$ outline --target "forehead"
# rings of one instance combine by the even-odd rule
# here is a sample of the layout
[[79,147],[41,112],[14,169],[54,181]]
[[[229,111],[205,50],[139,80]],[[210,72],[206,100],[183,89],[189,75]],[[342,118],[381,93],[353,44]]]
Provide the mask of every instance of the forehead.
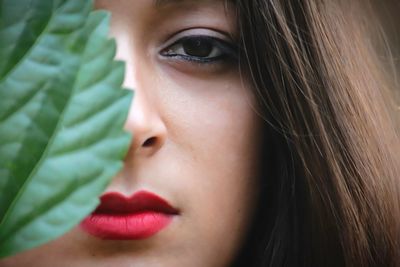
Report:
[[149,17],[174,16],[177,12],[189,14],[200,13],[204,11],[220,15],[222,10],[225,16],[234,18],[235,10],[233,0],[94,0],[96,9],[105,9],[119,15],[126,14],[128,18],[134,16],[137,18]]
[[95,0],[96,9],[104,9],[110,11],[113,15],[113,20],[114,28],[127,30],[132,33],[134,24],[135,29],[140,29],[148,35],[153,34],[158,34],[157,29],[166,32],[170,32],[173,28],[192,27],[212,28],[221,31],[226,31],[232,39],[236,39],[237,31],[237,17],[235,5],[232,0]]
[[[135,0],[133,4],[139,5],[150,8],[161,9],[170,7],[183,6],[193,5],[216,4],[220,4],[224,3],[226,7],[234,2],[231,0]],[[133,2],[132,0],[95,0],[95,6],[109,6],[121,4],[127,6]]]

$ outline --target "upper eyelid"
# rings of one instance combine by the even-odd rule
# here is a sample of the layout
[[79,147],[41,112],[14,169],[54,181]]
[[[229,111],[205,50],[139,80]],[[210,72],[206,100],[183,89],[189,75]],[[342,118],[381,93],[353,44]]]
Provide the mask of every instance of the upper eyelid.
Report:
[[234,49],[236,46],[232,43],[230,43],[224,40],[210,36],[206,35],[188,35],[190,36],[185,36],[177,40],[173,43],[166,47],[167,48],[174,46],[177,44],[181,43],[183,40],[193,38],[201,38],[206,39],[214,43],[214,45],[217,44],[217,45],[220,49],[222,45],[224,49],[225,48],[227,47],[230,49]]
[[198,36],[203,36],[215,39],[215,40],[219,40],[227,44],[235,44],[234,40],[231,38],[226,34],[216,30],[204,28],[193,28],[191,29],[186,29],[169,36],[163,43],[160,48],[159,51],[160,52],[167,48],[176,43],[183,38],[187,37]]

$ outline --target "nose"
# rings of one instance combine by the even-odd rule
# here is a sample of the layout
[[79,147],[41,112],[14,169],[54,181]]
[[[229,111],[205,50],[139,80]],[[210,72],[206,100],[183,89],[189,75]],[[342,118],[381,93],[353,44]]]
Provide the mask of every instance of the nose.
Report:
[[125,129],[133,134],[133,139],[128,153],[127,160],[131,160],[137,157],[150,156],[156,153],[164,145],[166,138],[166,128],[159,115],[154,102],[149,99],[148,93],[145,92],[146,88],[141,87],[138,81],[135,88],[135,97],[131,106],[127,120],[125,124]]
[[141,51],[136,51],[132,44],[132,40],[121,40],[122,38],[116,38],[120,41],[117,51],[117,58],[124,60],[126,64],[124,87],[134,89],[135,96],[128,115],[125,125],[125,129],[133,135],[133,139],[127,156],[125,161],[131,161],[136,158],[146,156],[150,156],[156,153],[164,145],[166,138],[166,128],[162,120],[159,112],[160,108],[157,105],[157,93],[154,73],[149,66],[146,61],[148,61]]

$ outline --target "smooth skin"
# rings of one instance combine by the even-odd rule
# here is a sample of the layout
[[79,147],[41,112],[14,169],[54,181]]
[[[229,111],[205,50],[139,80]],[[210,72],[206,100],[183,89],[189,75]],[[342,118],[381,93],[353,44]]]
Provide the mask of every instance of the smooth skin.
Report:
[[[45,245],[0,261],[0,266],[61,267],[81,266],[88,267],[177,267],[181,266],[202,267],[219,267],[230,266],[235,258],[251,225],[259,192],[260,164],[263,135],[263,123],[255,111],[255,100],[245,77],[241,77],[234,53],[219,43],[234,43],[237,35],[233,8],[225,5],[223,1],[165,1],[157,6],[151,0],[96,0],[96,8],[109,10],[112,14],[112,36],[116,38],[118,46],[117,58],[127,61],[125,87],[136,89],[135,98],[126,123],[126,130],[133,133],[134,137],[122,171],[113,179],[106,192],[116,191],[129,196],[142,189],[158,194],[181,211],[167,228],[146,240],[126,241],[105,241],[89,235],[78,227],[56,240]],[[207,36],[215,39],[204,39],[197,48],[194,41],[179,41],[188,36]]]

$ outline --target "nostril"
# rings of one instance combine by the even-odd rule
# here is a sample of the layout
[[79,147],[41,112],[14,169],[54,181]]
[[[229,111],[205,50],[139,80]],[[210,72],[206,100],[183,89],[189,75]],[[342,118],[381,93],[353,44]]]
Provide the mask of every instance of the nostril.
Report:
[[146,147],[153,146],[157,141],[158,140],[154,137],[152,137],[148,139],[143,143],[143,145],[141,146]]

